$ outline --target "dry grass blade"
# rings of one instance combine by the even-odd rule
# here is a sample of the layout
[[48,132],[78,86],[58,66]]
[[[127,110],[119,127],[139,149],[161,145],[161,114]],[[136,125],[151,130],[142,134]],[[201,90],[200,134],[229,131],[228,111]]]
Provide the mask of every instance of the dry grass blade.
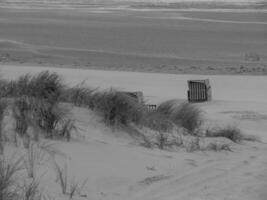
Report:
[[39,190],[39,181],[38,181],[34,179],[28,184],[24,183],[23,191],[23,195],[22,199],[25,200],[42,200],[42,195],[40,191]]
[[74,178],[71,182],[70,187],[70,189],[69,196],[71,200],[77,191],[79,186],[80,185],[76,182],[75,182]]
[[41,164],[44,159],[44,154],[40,148],[38,148],[38,147],[35,143],[31,142],[28,149],[27,148],[27,153],[25,157],[24,158],[24,165],[27,171],[29,177],[31,178],[35,178],[35,176],[37,164]]
[[53,158],[57,155],[65,157],[66,155],[61,151],[57,148],[55,143],[47,142],[49,141],[45,141],[40,143],[39,142],[38,147],[45,152],[50,156]]
[[55,161],[55,170],[57,177],[57,182],[58,180],[63,194],[66,194],[67,192],[68,174],[66,173],[68,173],[67,170],[67,166],[65,163],[64,168],[61,168]]

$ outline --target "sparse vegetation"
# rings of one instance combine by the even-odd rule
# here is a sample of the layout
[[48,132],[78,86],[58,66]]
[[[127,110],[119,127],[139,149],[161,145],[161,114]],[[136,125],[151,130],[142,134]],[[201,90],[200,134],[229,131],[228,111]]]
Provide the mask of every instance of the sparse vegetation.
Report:
[[4,148],[3,140],[2,131],[2,123],[4,116],[5,110],[7,106],[7,103],[4,101],[0,99],[0,155],[3,154]]
[[[30,182],[19,178],[21,174],[18,173],[23,170],[22,163],[22,158],[8,160],[4,158],[0,158],[0,199],[3,200],[42,200],[42,194],[39,189],[39,183],[36,179],[32,179]],[[21,186],[21,182],[22,180],[23,184]]]
[[15,129],[18,134],[23,137],[25,137],[30,121],[30,113],[32,104],[31,100],[30,102],[28,97],[22,96],[22,97],[15,100],[14,102],[13,111],[13,115],[16,121],[16,124]]
[[222,144],[210,143],[206,148],[205,150],[220,151],[224,150],[227,151],[232,151],[230,147],[230,144]]
[[35,179],[36,177],[36,169],[38,164],[41,164],[44,159],[45,155],[44,153],[45,153],[36,143],[32,142],[30,142],[30,143],[25,156],[24,157],[24,166],[27,172],[29,178],[31,178]]
[[18,189],[16,183],[16,178],[17,172],[21,170],[22,168],[22,164],[21,166],[22,160],[23,159],[9,160],[6,159],[2,157],[0,159],[0,199],[3,200],[15,200],[19,198]]
[[[151,129],[152,130],[157,132],[156,141],[156,145],[159,147],[157,148],[164,149],[168,144],[168,134],[173,131],[174,125],[166,116],[161,113],[156,111],[152,111],[147,113],[146,114],[143,121],[142,120],[142,125]],[[149,138],[148,139],[146,136],[145,141],[148,147],[149,145]]]
[[42,194],[39,190],[39,183],[36,179],[32,179],[30,183],[24,183],[22,195],[22,200],[42,200]]
[[250,61],[255,62],[260,61],[260,57],[259,54],[258,54],[254,52],[250,52],[245,54],[245,59],[246,61]]
[[81,184],[77,183],[73,177],[70,182],[70,178],[68,174],[68,169],[66,164],[65,163],[64,167],[60,167],[55,161],[55,172],[57,176],[57,178],[56,182],[58,182],[61,188],[62,193],[66,195],[67,194],[71,200],[76,193],[80,195],[81,195],[81,191],[86,183],[86,181],[85,181]]
[[195,135],[198,134],[197,131],[199,129],[203,122],[202,111],[196,106],[192,104],[188,103],[180,103],[178,104],[175,100],[172,100],[164,102],[158,106],[157,112],[159,112],[163,114],[175,124],[184,128],[188,130],[191,134]]
[[189,144],[185,145],[185,147],[187,152],[191,152],[200,150],[200,138],[198,137],[194,137],[187,143]]
[[142,184],[145,185],[150,185],[156,182],[157,182],[168,179],[169,177],[170,179],[170,176],[162,175],[156,175],[158,176],[154,176],[148,177],[139,182]]
[[80,84],[74,87],[65,89],[65,90],[60,97],[61,101],[68,102],[73,104],[76,106],[82,106],[87,107],[93,109],[95,106],[95,100],[94,102],[96,95],[96,89],[90,89],[92,88],[82,86],[82,84]]
[[61,188],[63,194],[66,194],[67,192],[68,176],[67,166],[66,163],[62,169],[55,161],[55,172],[57,176],[57,183],[58,181]]
[[240,142],[240,141],[244,140],[244,135],[242,134],[240,129],[234,126],[229,126],[221,128],[217,128],[210,130],[208,129],[206,132],[206,136],[209,137],[224,137],[229,139],[236,143]]
[[168,118],[163,114],[161,112],[153,111],[151,112],[147,112],[144,118],[143,125],[147,127],[153,129],[151,130],[155,130],[159,132],[168,132],[172,130],[174,126],[174,123]]
[[55,144],[47,141],[43,141],[45,142],[39,142],[37,146],[38,146],[38,148],[47,154],[52,158],[55,159],[53,158],[57,155],[65,157],[64,156],[66,155],[58,149]]
[[80,185],[76,182],[75,182],[74,178],[71,182],[70,187],[70,189],[69,196],[71,200],[77,191],[79,186]]

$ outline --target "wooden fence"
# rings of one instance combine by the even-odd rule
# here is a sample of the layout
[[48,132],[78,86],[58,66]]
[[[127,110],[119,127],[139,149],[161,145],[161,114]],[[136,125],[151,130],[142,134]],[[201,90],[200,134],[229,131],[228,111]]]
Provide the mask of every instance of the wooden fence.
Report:
[[157,109],[157,105],[153,104],[146,104],[146,108],[147,107],[149,111],[155,111]]

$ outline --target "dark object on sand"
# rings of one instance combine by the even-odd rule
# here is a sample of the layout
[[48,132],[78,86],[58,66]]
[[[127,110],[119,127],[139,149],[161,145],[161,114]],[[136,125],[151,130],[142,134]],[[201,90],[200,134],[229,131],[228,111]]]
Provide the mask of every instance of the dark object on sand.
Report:
[[146,104],[147,109],[150,111],[155,111],[157,109],[157,105],[155,104]]
[[144,102],[144,98],[143,93],[144,92],[138,91],[134,92],[122,92],[124,93],[134,98],[135,98],[138,103],[143,103]]
[[[135,99],[136,99],[136,102],[142,104],[146,103],[144,101],[144,97],[143,92],[139,91],[135,91],[137,92],[123,92],[126,94],[130,96]],[[157,109],[157,105],[155,104],[145,104],[145,105],[148,110],[149,111],[153,111]]]
[[210,101],[212,97],[211,92],[211,87],[209,83],[209,79],[206,79],[202,80],[188,80],[188,88],[189,86],[188,95],[188,101],[191,102],[197,102]]

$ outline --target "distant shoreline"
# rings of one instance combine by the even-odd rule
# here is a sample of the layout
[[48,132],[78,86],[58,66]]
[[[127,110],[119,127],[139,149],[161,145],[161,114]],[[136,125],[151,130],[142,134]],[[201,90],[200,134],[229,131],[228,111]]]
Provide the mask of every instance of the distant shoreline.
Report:
[[111,7],[74,10],[55,9],[51,10],[25,9],[6,9],[0,8],[0,64],[51,66],[108,70],[180,74],[204,74],[267,75],[266,34],[267,12],[231,12],[227,13],[208,10],[208,12],[168,10],[152,9],[147,10],[118,7]]
[[74,3],[69,1],[63,0],[56,0],[48,2],[46,1],[37,1],[37,2],[25,0],[20,0],[12,1],[12,0],[0,2],[0,8],[33,9],[76,9],[80,10],[95,9],[134,9],[143,10],[150,9],[148,10],[165,9],[170,9],[191,11],[195,10],[200,11],[200,10],[223,11],[231,10],[232,11],[263,11],[261,10],[267,11],[267,0],[253,0],[247,1],[235,0],[231,1],[227,0],[204,0],[200,1],[192,0],[168,0],[164,1],[146,0],[102,0],[98,1],[88,0],[84,0]]

